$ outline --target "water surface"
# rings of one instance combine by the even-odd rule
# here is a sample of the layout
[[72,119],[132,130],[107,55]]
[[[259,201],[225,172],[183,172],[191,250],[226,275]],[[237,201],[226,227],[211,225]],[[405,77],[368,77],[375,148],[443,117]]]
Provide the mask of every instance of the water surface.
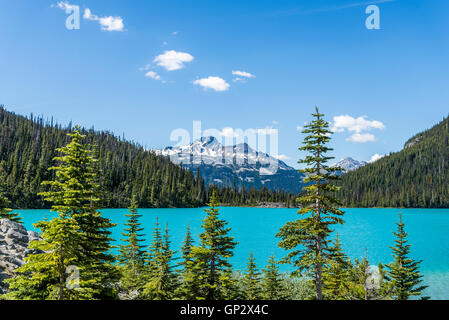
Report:
[[[379,262],[388,263],[392,260],[390,246],[394,245],[394,234],[399,212],[403,212],[403,217],[412,247],[411,258],[423,260],[421,268],[426,284],[430,286],[426,293],[434,299],[449,299],[449,209],[345,209],[345,224],[336,228],[341,238],[345,252],[352,258],[360,258],[367,255],[371,263],[375,265]],[[231,261],[235,268],[243,270],[246,266],[246,260],[252,249],[259,267],[263,267],[273,252],[278,260],[285,255],[285,251],[277,247],[278,240],[274,237],[282,225],[298,217],[295,209],[246,208],[230,207],[225,207],[221,209],[222,217],[226,219],[232,229],[232,234],[239,243],[235,251],[235,255]],[[187,224],[190,224],[192,232],[196,239],[201,230],[201,221],[205,215],[203,209],[140,209],[139,212],[143,214],[142,221],[148,241],[157,216],[163,227],[168,222],[172,243],[174,249],[179,250],[184,238]],[[101,211],[117,225],[113,230],[114,244],[121,244],[121,233],[125,220],[126,209],[105,209]],[[55,215],[48,210],[18,210],[24,218],[24,223],[27,229],[34,229],[32,224],[46,217],[50,218]],[[292,270],[288,265],[280,267],[284,271]]]

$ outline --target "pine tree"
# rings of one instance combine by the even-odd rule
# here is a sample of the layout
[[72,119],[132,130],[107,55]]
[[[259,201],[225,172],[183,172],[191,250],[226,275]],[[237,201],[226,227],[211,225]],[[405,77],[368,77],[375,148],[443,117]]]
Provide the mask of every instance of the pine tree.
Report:
[[128,296],[135,298],[139,297],[140,295],[144,280],[144,274],[147,257],[145,249],[146,246],[141,244],[145,241],[144,236],[146,236],[140,232],[144,231],[139,220],[143,216],[137,212],[137,201],[135,195],[128,210],[130,212],[125,215],[128,219],[124,226],[127,226],[122,234],[126,238],[121,240],[128,244],[120,245],[118,260],[122,268],[121,288],[125,290],[128,294]]
[[322,276],[323,266],[330,254],[328,249],[329,237],[332,231],[330,226],[344,223],[341,217],[344,213],[338,209],[339,202],[331,195],[339,189],[329,182],[339,178],[335,173],[342,168],[330,167],[326,163],[333,158],[325,155],[333,149],[326,147],[332,133],[329,129],[329,123],[323,120],[323,116],[316,107],[316,113],[312,114],[315,119],[309,124],[305,126],[303,133],[309,134],[303,141],[304,146],[298,149],[309,153],[305,159],[299,161],[299,163],[307,165],[306,169],[300,171],[308,176],[303,181],[308,185],[303,188],[304,192],[297,200],[301,207],[298,212],[303,218],[288,223],[282,227],[277,235],[281,239],[279,246],[287,250],[291,250],[283,262],[291,263],[299,269],[294,272],[299,273],[305,270],[310,272],[314,281],[317,300],[323,300],[323,280]]
[[22,218],[20,217],[18,213],[16,213],[12,212],[12,209],[8,208],[10,204],[10,201],[5,197],[6,177],[6,173],[4,167],[4,163],[0,161],[0,219],[7,219],[11,221],[21,223]]
[[393,232],[396,238],[394,247],[391,247],[393,254],[394,262],[386,266],[388,269],[387,274],[388,278],[392,279],[394,283],[394,292],[393,297],[397,300],[407,300],[411,297],[420,297],[427,286],[422,285],[422,276],[419,271],[419,266],[422,261],[416,261],[410,258],[409,257],[411,245],[408,242],[407,237],[408,235],[405,231],[405,224],[402,219],[402,214],[399,214],[399,221],[397,224],[397,232]]
[[173,270],[173,259],[174,253],[171,249],[168,226],[166,226],[164,234],[162,236],[158,221],[157,220],[153,235],[153,242],[151,248],[151,265],[148,282],[144,285],[143,294],[144,298],[152,300],[169,300],[174,298],[175,289],[177,285],[177,277]]
[[75,132],[66,134],[71,138],[71,142],[62,148],[56,150],[63,155],[54,158],[55,161],[59,162],[59,166],[51,167],[50,170],[55,171],[55,180],[42,182],[44,186],[50,186],[50,191],[39,193],[49,202],[53,203],[52,210],[58,212],[62,215],[72,218],[76,221],[82,239],[79,246],[77,263],[83,278],[84,289],[92,291],[92,299],[102,299],[115,298],[117,294],[113,284],[119,280],[119,271],[112,265],[116,259],[110,252],[112,240],[109,229],[116,225],[103,216],[98,210],[99,195],[98,173],[95,169],[97,160],[92,156],[93,152],[90,145],[84,143],[86,136],[81,134],[79,127],[76,127]]
[[265,270],[263,268],[262,290],[263,298],[267,300],[283,300],[287,298],[286,289],[281,275],[279,272],[278,266],[274,254],[269,257],[268,263]]
[[335,240],[330,248],[330,253],[329,257],[328,262],[323,270],[323,278],[324,288],[323,292],[326,299],[331,300],[338,300],[342,298],[341,293],[343,285],[348,279],[351,266],[351,262],[349,258],[345,255],[341,246],[341,242],[339,237],[337,233]]
[[222,298],[222,292],[220,292],[220,288],[231,285],[223,282],[223,279],[228,279],[229,277],[223,278],[223,275],[230,266],[229,259],[233,254],[233,250],[237,244],[232,236],[229,236],[230,228],[226,228],[228,223],[224,220],[219,219],[219,208],[217,208],[217,199],[214,191],[209,202],[209,209],[205,209],[206,217],[203,221],[202,227],[204,231],[200,235],[200,246],[192,248],[192,263],[190,275],[187,280],[190,287],[195,288],[196,292],[191,292],[187,295],[193,296],[197,299],[215,300]]
[[246,300],[256,300],[261,298],[261,283],[260,272],[258,271],[253,252],[251,252],[249,256],[247,264],[247,268],[244,279],[245,294]]
[[190,226],[188,223],[186,234],[181,251],[183,260],[182,264],[185,270],[185,268],[187,268],[191,261],[191,256],[192,248],[194,244],[194,241],[191,232]]

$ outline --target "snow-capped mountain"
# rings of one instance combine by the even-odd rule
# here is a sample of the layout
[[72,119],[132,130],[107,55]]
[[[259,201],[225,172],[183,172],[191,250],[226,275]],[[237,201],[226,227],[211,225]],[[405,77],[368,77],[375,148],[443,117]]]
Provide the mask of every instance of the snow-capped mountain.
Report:
[[358,161],[350,157],[348,157],[340,161],[333,165],[331,166],[334,167],[339,167],[343,169],[345,173],[346,172],[347,172],[355,170],[368,164],[367,162],[363,161]]
[[177,147],[168,147],[162,150],[154,150],[156,154],[169,157],[172,162],[179,164],[189,169],[195,173],[198,167],[201,175],[207,184],[215,184],[232,186],[235,177],[237,186],[244,185],[246,189],[255,187],[259,189],[263,187],[274,190],[283,190],[291,192],[299,192],[302,187],[303,175],[293,168],[281,161],[265,153],[255,151],[247,143],[243,143],[232,146],[224,146],[214,137],[204,137],[188,145]]

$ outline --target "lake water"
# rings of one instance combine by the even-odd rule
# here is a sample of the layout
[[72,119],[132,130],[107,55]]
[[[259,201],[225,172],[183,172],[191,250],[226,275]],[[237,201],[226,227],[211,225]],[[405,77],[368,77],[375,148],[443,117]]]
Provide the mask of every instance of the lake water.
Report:
[[[376,265],[380,262],[387,263],[392,261],[390,248],[394,243],[394,237],[392,233],[396,228],[399,212],[403,212],[403,217],[412,247],[412,258],[422,260],[421,270],[426,284],[430,286],[425,293],[433,299],[449,299],[449,209],[345,209],[345,224],[336,228],[341,238],[345,252],[352,258],[360,258],[367,254],[371,264]],[[268,258],[273,252],[278,260],[285,255],[285,251],[277,247],[278,240],[274,237],[282,225],[298,217],[295,209],[238,208],[232,207],[225,207],[221,209],[222,217],[226,219],[232,229],[232,234],[239,243],[235,251],[235,255],[231,261],[236,269],[244,270],[246,266],[246,261],[251,249],[254,253],[259,267],[264,267]],[[179,250],[185,235],[186,226],[189,223],[196,240],[201,230],[201,221],[205,215],[203,209],[140,209],[139,212],[143,214],[142,220],[148,240],[151,236],[152,230],[157,216],[164,227],[168,223],[174,250]],[[101,211],[118,226],[113,230],[113,238],[117,240],[114,244],[119,244],[127,209],[106,209]],[[24,218],[24,223],[27,229],[34,229],[32,224],[46,217],[50,218],[55,215],[48,210],[18,210]],[[282,271],[288,271],[290,266],[281,266]]]

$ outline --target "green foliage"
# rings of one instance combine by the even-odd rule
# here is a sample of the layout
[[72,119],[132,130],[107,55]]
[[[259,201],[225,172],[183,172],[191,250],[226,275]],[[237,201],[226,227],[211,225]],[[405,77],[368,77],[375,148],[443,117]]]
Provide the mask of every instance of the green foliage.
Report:
[[227,227],[227,222],[223,220],[219,219],[219,208],[217,208],[217,202],[215,193],[213,193],[210,200],[209,208],[204,210],[207,214],[203,222],[202,227],[204,231],[200,235],[200,246],[192,247],[191,256],[192,260],[189,264],[189,274],[185,277],[186,287],[195,289],[187,292],[185,296],[194,299],[199,299],[214,300],[223,298],[224,292],[228,287],[232,286],[232,279],[229,275],[230,264],[229,259],[233,254],[233,250],[237,244],[232,236],[228,235],[231,229]]
[[304,194],[296,200],[302,206],[298,212],[303,218],[287,223],[282,227],[277,235],[281,240],[278,246],[290,251],[283,262],[293,264],[297,269],[297,274],[306,271],[311,272],[315,284],[317,301],[323,299],[322,289],[323,285],[322,272],[323,266],[331,255],[328,245],[331,232],[331,226],[344,223],[341,217],[344,213],[338,209],[339,201],[331,195],[339,189],[329,182],[339,178],[335,173],[342,169],[335,167],[328,167],[327,162],[334,158],[326,156],[327,152],[332,150],[326,146],[332,133],[329,129],[329,123],[324,120],[317,107],[313,115],[314,119],[310,124],[306,125],[303,133],[308,134],[304,140],[303,145],[299,150],[308,152],[308,156],[298,162],[308,167],[300,172],[307,174],[304,182],[309,185],[303,188]]
[[281,204],[287,207],[297,207],[295,199],[297,195],[280,190],[270,190],[265,187],[259,188],[261,189],[252,188],[248,190],[242,185],[239,189],[235,183],[233,187],[225,186],[208,185],[207,191],[209,200],[213,193],[215,193],[218,203],[222,205],[239,206],[256,206],[263,203],[272,203]]
[[411,138],[405,145],[404,149],[399,152],[392,154],[357,170],[344,174],[340,183],[341,189],[337,194],[345,207],[370,207],[445,208],[449,207],[449,156],[449,118],[447,118],[432,128]]
[[399,216],[399,221],[397,224],[397,232],[393,232],[396,238],[394,247],[391,247],[393,254],[394,262],[386,266],[388,269],[387,274],[388,278],[392,279],[394,283],[394,290],[393,297],[397,300],[407,300],[411,297],[418,297],[422,295],[422,291],[428,287],[423,285],[422,284],[422,277],[419,271],[419,266],[422,261],[416,261],[410,258],[409,257],[411,244],[408,244],[407,235],[408,235],[405,231],[405,225],[402,219],[401,213]]
[[137,299],[141,294],[145,279],[145,273],[147,254],[145,250],[146,246],[141,244],[141,243],[145,241],[143,231],[144,231],[139,220],[142,216],[137,212],[137,202],[134,196],[128,211],[130,212],[125,215],[128,219],[125,225],[126,227],[122,235],[126,238],[121,240],[127,244],[123,245],[120,245],[118,260],[121,267],[122,276],[120,283],[121,290],[125,292],[127,296]]
[[285,285],[282,276],[279,272],[278,266],[274,254],[269,257],[268,263],[265,269],[263,269],[262,288],[262,295],[263,299],[270,300],[283,300],[287,298],[286,286]]
[[21,223],[21,218],[18,213],[13,213],[11,209],[7,207],[10,205],[10,201],[5,197],[4,192],[5,194],[5,189],[6,173],[4,169],[4,162],[0,162],[0,219],[8,219],[8,220],[16,222]]
[[385,276],[385,272],[381,263],[377,268],[371,267],[368,260],[366,257],[361,260],[355,260],[354,264],[350,267],[348,278],[342,283],[341,298],[344,300],[391,300],[391,296],[394,288],[394,283],[388,280]]
[[330,300],[337,300],[342,299],[341,293],[344,283],[348,280],[351,267],[352,267],[350,259],[345,255],[342,249],[340,240],[338,234],[335,240],[330,248],[330,253],[329,258],[323,269],[324,295],[325,299]]
[[166,227],[164,234],[161,232],[158,220],[157,220],[153,235],[153,241],[150,250],[150,266],[148,280],[143,289],[143,296],[145,299],[156,300],[169,300],[175,298],[174,293],[178,283],[178,279],[173,269],[173,264],[172,264],[174,252],[171,250],[170,245],[168,225]]
[[262,295],[261,284],[261,275],[257,268],[253,252],[251,252],[248,259],[247,268],[244,279],[245,295],[246,300],[255,300],[260,299]]
[[74,219],[61,213],[58,217],[50,221],[43,221],[34,225],[42,231],[42,241],[35,241],[30,244],[30,249],[37,250],[37,253],[30,255],[25,259],[27,263],[16,270],[17,277],[6,280],[9,284],[10,292],[5,296],[9,299],[18,300],[58,300],[87,299],[91,298],[92,294],[85,282],[84,278],[80,278],[80,289],[67,287],[66,284],[69,276],[66,272],[67,268],[72,265],[79,266],[79,259],[77,253],[78,247],[82,241],[78,225]]

